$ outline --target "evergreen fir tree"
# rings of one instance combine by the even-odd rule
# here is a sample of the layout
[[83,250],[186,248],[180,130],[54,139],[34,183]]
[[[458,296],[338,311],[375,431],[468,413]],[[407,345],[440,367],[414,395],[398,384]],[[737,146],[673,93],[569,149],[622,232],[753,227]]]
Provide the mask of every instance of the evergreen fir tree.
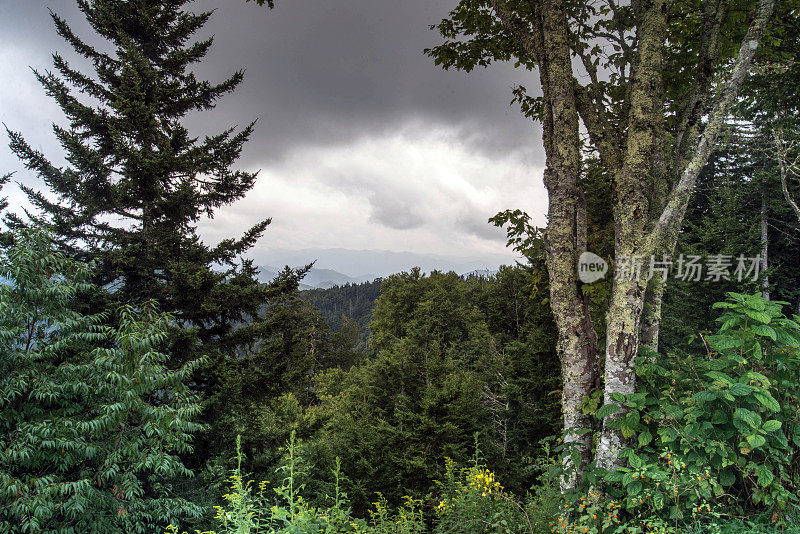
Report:
[[[177,326],[197,331],[204,352],[213,353],[212,343],[227,352],[237,343],[232,336],[235,324],[256,315],[259,306],[269,298],[270,290],[257,283],[252,262],[238,259],[262,234],[270,220],[262,220],[237,239],[227,239],[212,248],[202,243],[195,229],[201,216],[213,216],[215,209],[240,199],[252,186],[257,175],[231,168],[253,130],[254,122],[241,129],[230,128],[202,140],[192,136],[181,121],[190,112],[212,109],[222,96],[234,90],[244,78],[242,70],[218,84],[197,80],[189,68],[202,59],[212,47],[212,38],[192,42],[190,37],[208,21],[211,12],[193,13],[181,9],[188,0],[76,0],[79,7],[96,33],[108,41],[110,52],[87,45],[59,15],[50,12],[57,32],[78,54],[91,62],[94,71],[91,75],[75,70],[61,53],[53,54],[54,71],[34,73],[46,91],[59,105],[70,122],[68,127],[52,127],[70,163],[64,168],[57,167],[25,141],[21,133],[9,131],[11,149],[58,197],[54,200],[35,188],[22,187],[37,210],[27,215],[35,222],[53,228],[58,243],[75,258],[96,260],[95,284],[107,289],[108,304],[139,303],[156,298],[162,309],[174,315]],[[184,331],[182,339],[172,338],[180,361],[190,360],[197,351],[196,338]],[[18,215],[6,218],[11,227],[25,224]]]
[[[0,176],[0,191],[2,188],[10,179],[12,175],[11,173],[7,173],[7,174]],[[6,209],[8,205],[7,197],[2,197],[0,200],[0,212]]]
[[[9,182],[13,174],[14,173],[8,173],[0,176],[0,190]],[[0,244],[6,245],[9,244],[10,235],[6,232],[0,231]],[[8,207],[8,202],[7,197],[0,197],[0,214]]]

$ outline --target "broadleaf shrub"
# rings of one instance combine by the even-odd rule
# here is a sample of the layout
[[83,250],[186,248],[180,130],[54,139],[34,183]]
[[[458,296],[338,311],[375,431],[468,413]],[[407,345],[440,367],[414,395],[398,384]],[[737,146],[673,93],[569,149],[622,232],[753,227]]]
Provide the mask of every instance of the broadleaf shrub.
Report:
[[[785,302],[767,301],[757,294],[728,293],[728,299],[713,307],[723,310],[717,334],[701,336],[704,349],[701,354],[642,354],[636,363],[640,384],[637,393],[613,399],[618,403],[598,408],[597,416],[611,416],[610,426],[620,429],[632,444],[621,451],[628,465],[611,472],[590,468],[584,475],[584,488],[567,496],[567,508],[560,524],[576,532],[681,532],[694,525],[716,525],[724,507],[725,515],[767,512],[776,525],[800,514],[800,350],[800,327],[797,316],[786,318],[781,311]],[[591,494],[589,488],[603,487],[603,491]]]
[[72,260],[59,252],[46,230],[33,229],[14,232],[12,245],[0,252],[0,275],[7,281],[0,286],[0,516],[1,532],[83,533],[88,532],[151,532],[169,520],[199,517],[202,508],[174,494],[172,482],[191,474],[178,455],[191,453],[192,434],[201,428],[195,421],[201,406],[185,385],[199,361],[173,371],[166,368],[167,356],[160,351],[171,319],[157,311],[154,303],[120,309],[117,327],[108,326],[106,315],[85,316],[74,309],[82,295],[94,290],[89,281],[92,266]]

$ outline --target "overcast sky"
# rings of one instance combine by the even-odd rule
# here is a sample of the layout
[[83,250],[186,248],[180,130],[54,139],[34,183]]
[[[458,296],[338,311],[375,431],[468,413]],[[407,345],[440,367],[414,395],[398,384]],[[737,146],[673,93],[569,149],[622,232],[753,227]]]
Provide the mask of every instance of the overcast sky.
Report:
[[[258,118],[257,130],[244,150],[238,167],[261,172],[256,186],[240,202],[219,210],[214,220],[201,223],[200,232],[209,244],[238,233],[261,218],[272,217],[272,224],[251,255],[264,264],[270,264],[270,251],[315,248],[377,249],[475,258],[513,257],[505,248],[504,233],[487,224],[487,219],[501,209],[520,208],[531,214],[537,224],[544,224],[546,194],[542,184],[543,157],[540,128],[509,104],[513,84],[536,85],[507,65],[468,73],[442,71],[423,55],[423,49],[438,42],[438,35],[427,28],[452,9],[456,0],[349,1],[295,0],[280,2],[273,11],[242,0],[200,0],[190,4],[193,10],[216,8],[214,16],[198,36],[215,35],[215,45],[195,73],[215,82],[244,67],[245,81],[236,92],[224,98],[215,110],[186,118],[191,131],[201,135]],[[0,0],[0,74],[0,120],[60,164],[64,162],[51,130],[52,121],[63,123],[61,112],[37,84],[29,67],[44,70],[51,66],[50,54],[57,49],[74,61],[75,57],[55,33],[47,11],[48,6],[68,20],[78,34],[95,43],[73,0]],[[0,144],[0,171],[18,171],[15,178],[30,185],[39,183],[10,153],[6,140]],[[12,205],[23,201],[14,187],[7,188]]]

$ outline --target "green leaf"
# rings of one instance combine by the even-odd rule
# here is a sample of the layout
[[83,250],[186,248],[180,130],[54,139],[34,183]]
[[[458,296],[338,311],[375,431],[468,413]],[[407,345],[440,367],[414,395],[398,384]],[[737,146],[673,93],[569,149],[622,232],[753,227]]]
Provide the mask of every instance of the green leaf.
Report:
[[761,373],[753,371],[749,371],[746,375],[748,381],[757,380],[762,387],[767,388],[771,387],[771,380]]
[[753,434],[746,436],[747,442],[751,445],[752,449],[758,448],[766,444],[766,440],[762,435]]
[[733,384],[733,379],[728,375],[719,371],[710,371],[704,374],[715,381],[719,381],[724,383],[729,386]]
[[755,389],[754,387],[743,383],[737,382],[730,386],[730,393],[735,396],[744,396],[752,393]]
[[683,409],[679,406],[672,404],[665,404],[664,409],[670,416],[676,419],[679,419],[683,417],[684,413]]
[[729,419],[727,414],[722,410],[718,409],[713,412],[711,423],[717,425],[726,423]]
[[638,439],[640,447],[644,447],[648,445],[652,442],[653,438],[652,434],[648,431],[644,431],[639,434]]
[[756,325],[752,328],[752,332],[760,336],[768,337],[775,341],[777,337],[776,331],[772,327],[765,325]]
[[757,481],[760,486],[765,487],[771,484],[774,479],[774,476],[771,470],[766,464],[761,464],[756,467],[755,472],[757,477]]
[[780,405],[769,392],[763,391],[758,391],[754,393],[754,397],[758,400],[761,405],[770,410],[777,413],[781,411]]
[[728,335],[711,335],[706,337],[710,347],[717,352],[721,352],[735,348],[741,345],[741,340],[735,338]]
[[775,420],[768,420],[763,424],[762,429],[766,432],[773,432],[779,430],[783,424],[779,421]]
[[661,428],[658,432],[661,439],[661,442],[665,444],[673,441],[677,438],[678,434],[676,430],[672,428]]
[[761,424],[761,417],[754,412],[745,408],[737,408],[734,413],[734,419],[738,419],[743,421],[753,428],[756,429],[760,428]]
[[758,294],[754,294],[752,295],[745,295],[744,302],[752,309],[756,311],[765,311],[767,302],[762,295]]
[[718,398],[718,394],[715,392],[704,390],[695,393],[693,397],[697,400],[703,402],[710,402],[715,400]]
[[738,317],[731,317],[724,321],[719,330],[723,332],[732,328],[736,326],[741,323],[741,319]]
[[776,330],[777,337],[776,342],[782,345],[797,346],[798,340],[782,328]]
[[634,480],[634,473],[632,472],[625,472],[621,480],[623,486],[627,486],[633,482]]
[[749,309],[745,307],[742,311],[746,314],[751,318],[762,323],[767,324],[771,323],[771,318],[769,314],[762,311],[758,311]]
[[642,491],[643,487],[641,480],[635,480],[625,488],[630,496],[636,496]]
[[733,485],[736,479],[734,471],[730,468],[726,468],[721,471],[719,476],[719,480],[720,484],[726,487]]
[[637,455],[634,453],[628,454],[628,458],[631,468],[636,470],[641,469],[641,468],[643,464],[643,460]]
[[615,413],[619,410],[619,405],[611,403],[613,404],[608,404],[604,405],[597,410],[595,414],[598,419],[603,419]]

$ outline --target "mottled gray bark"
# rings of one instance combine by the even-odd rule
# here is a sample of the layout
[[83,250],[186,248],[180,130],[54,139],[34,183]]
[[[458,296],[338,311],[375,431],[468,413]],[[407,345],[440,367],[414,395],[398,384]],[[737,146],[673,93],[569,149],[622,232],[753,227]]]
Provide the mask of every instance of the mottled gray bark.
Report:
[[[633,2],[637,26],[638,48],[631,80],[630,97],[631,105],[623,164],[616,181],[617,199],[614,208],[615,234],[615,255],[618,271],[612,287],[611,299],[606,321],[606,350],[604,403],[615,403],[611,396],[615,394],[629,395],[635,392],[635,365],[639,347],[646,281],[634,273],[621,273],[619,269],[625,261],[630,261],[638,255],[641,241],[650,224],[649,213],[655,166],[653,157],[660,145],[664,121],[662,83],[664,45],[666,38],[666,18],[663,0]],[[605,418],[596,453],[597,466],[609,469],[620,464],[619,452],[626,442],[620,431],[609,426],[610,419]]]
[[651,352],[658,352],[659,340],[659,335],[663,297],[666,289],[666,282],[659,273],[649,281],[646,291],[643,308],[643,313],[641,329],[641,345],[648,348]]
[[[545,141],[547,168],[545,172],[545,184],[549,195],[547,241],[547,261],[550,285],[551,305],[558,331],[558,348],[563,378],[562,405],[566,443],[575,445],[581,454],[581,466],[576,466],[575,475],[591,460],[591,434],[576,434],[574,429],[591,428],[591,419],[579,408],[597,381],[596,339],[587,308],[580,292],[577,276],[577,259],[580,247],[585,247],[585,219],[582,215],[581,193],[578,182],[581,166],[579,123],[574,91],[566,14],[563,0],[552,0],[544,3],[541,13],[541,39],[540,76],[544,90],[548,115]],[[574,486],[578,477],[562,480],[563,487]]]
[[[653,135],[652,106],[657,104],[653,92],[659,74],[651,70],[660,67],[664,47],[665,23],[662,1],[641,1],[633,3],[637,18],[639,48],[631,89],[631,108],[625,157],[618,181],[618,201],[615,207],[616,240],[615,249],[618,262],[621,256],[648,256],[664,250],[672,251],[687,207],[689,198],[698,176],[714,147],[729,110],[747,73],[774,6],[774,0],[760,0],[755,18],[746,35],[733,68],[711,113],[690,160],[670,194],[660,214],[651,214],[657,222],[647,231],[643,231],[648,225],[640,219],[647,215],[647,208],[634,188],[642,185],[641,173],[647,168],[643,155],[657,143]],[[611,395],[616,392],[625,395],[635,392],[635,361],[641,341],[640,333],[645,288],[642,281],[623,279],[615,280],[608,314],[605,375],[605,403],[612,403]],[[596,460],[598,466],[610,469],[621,465],[619,452],[625,441],[619,431],[608,427],[606,419],[598,444]]]

